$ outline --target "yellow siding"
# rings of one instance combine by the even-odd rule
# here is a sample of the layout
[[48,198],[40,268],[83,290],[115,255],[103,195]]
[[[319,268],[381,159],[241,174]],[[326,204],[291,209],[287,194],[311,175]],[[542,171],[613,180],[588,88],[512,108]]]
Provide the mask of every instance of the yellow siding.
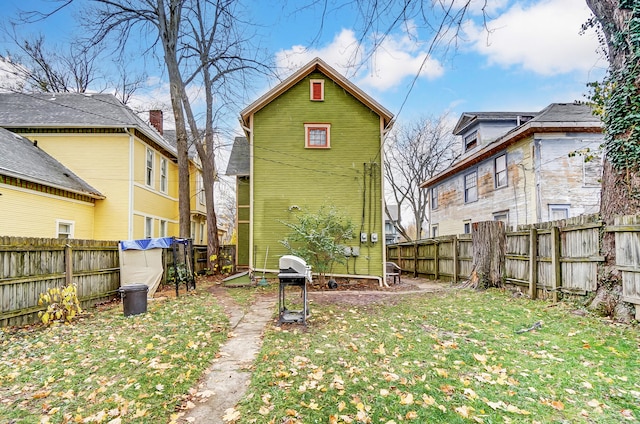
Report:
[[[128,134],[35,134],[28,137],[39,141],[37,145],[55,158],[107,197],[96,203],[93,238],[116,240],[132,238],[140,238],[144,236],[144,216],[154,217],[154,235],[159,235],[159,220],[168,221],[167,235],[178,235],[178,169],[172,158],[166,157],[168,166],[167,185],[167,193],[160,193],[160,162],[163,155],[154,149],[154,178],[152,187],[145,186],[147,144],[135,137],[131,138]],[[133,160],[130,160],[131,140],[133,140]],[[133,170],[129,171],[132,163]]]
[[2,196],[0,203],[0,236],[38,237],[47,238],[57,238],[57,220],[72,222],[74,229],[73,237],[80,239],[94,239],[94,206],[90,203],[59,197],[25,189],[21,189],[7,185],[0,185]]
[[95,222],[94,239],[116,240],[128,238],[129,206],[129,136],[125,134],[38,134],[30,137],[38,140],[38,146],[55,158],[104,195],[106,199],[97,202],[95,210]]

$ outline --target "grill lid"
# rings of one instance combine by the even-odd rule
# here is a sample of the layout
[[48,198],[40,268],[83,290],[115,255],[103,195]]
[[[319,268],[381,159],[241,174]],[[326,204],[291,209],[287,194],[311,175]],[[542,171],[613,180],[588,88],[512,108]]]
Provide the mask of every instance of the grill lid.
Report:
[[304,276],[310,283],[312,281],[311,272],[311,267],[307,265],[305,260],[299,257],[292,255],[285,255],[280,258],[279,262],[280,274],[299,274],[300,276]]

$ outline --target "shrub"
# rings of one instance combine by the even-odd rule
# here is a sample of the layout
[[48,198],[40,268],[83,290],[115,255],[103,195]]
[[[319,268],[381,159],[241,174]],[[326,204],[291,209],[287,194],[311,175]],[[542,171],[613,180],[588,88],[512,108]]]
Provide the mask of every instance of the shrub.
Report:
[[38,314],[43,324],[48,325],[54,322],[70,322],[82,312],[77,295],[77,290],[75,284],[71,284],[62,288],[58,287],[49,288],[46,292],[40,294],[38,304],[41,305],[47,304],[46,311],[40,311]]

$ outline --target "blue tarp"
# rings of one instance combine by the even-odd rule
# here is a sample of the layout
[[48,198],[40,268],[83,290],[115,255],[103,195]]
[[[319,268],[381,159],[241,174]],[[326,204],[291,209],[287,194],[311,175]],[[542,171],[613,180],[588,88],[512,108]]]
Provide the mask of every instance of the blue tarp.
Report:
[[153,238],[134,240],[130,240],[120,241],[120,249],[124,251],[125,250],[147,250],[157,248],[167,248],[171,247],[174,242],[174,237],[163,237],[161,238]]

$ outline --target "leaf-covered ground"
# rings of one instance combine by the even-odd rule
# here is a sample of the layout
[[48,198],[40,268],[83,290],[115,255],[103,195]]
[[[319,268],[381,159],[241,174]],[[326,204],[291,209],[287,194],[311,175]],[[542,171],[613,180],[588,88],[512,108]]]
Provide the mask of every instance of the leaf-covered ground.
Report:
[[147,314],[123,317],[122,304],[99,311],[94,310],[72,325],[59,325],[49,328],[36,326],[26,329],[0,329],[0,423],[160,423],[168,423],[173,413],[186,402],[189,391],[214,359],[219,347],[226,339],[228,327],[227,320],[216,300],[205,288],[175,298],[150,301]]
[[367,306],[325,302],[313,305],[309,326],[269,327],[247,396],[236,408],[228,411],[226,421],[242,423],[435,423],[606,423],[637,422],[640,418],[640,339],[637,328],[621,326],[593,317],[575,314],[566,306],[512,297],[509,292],[450,291],[446,293],[397,295],[392,303],[376,303]]

